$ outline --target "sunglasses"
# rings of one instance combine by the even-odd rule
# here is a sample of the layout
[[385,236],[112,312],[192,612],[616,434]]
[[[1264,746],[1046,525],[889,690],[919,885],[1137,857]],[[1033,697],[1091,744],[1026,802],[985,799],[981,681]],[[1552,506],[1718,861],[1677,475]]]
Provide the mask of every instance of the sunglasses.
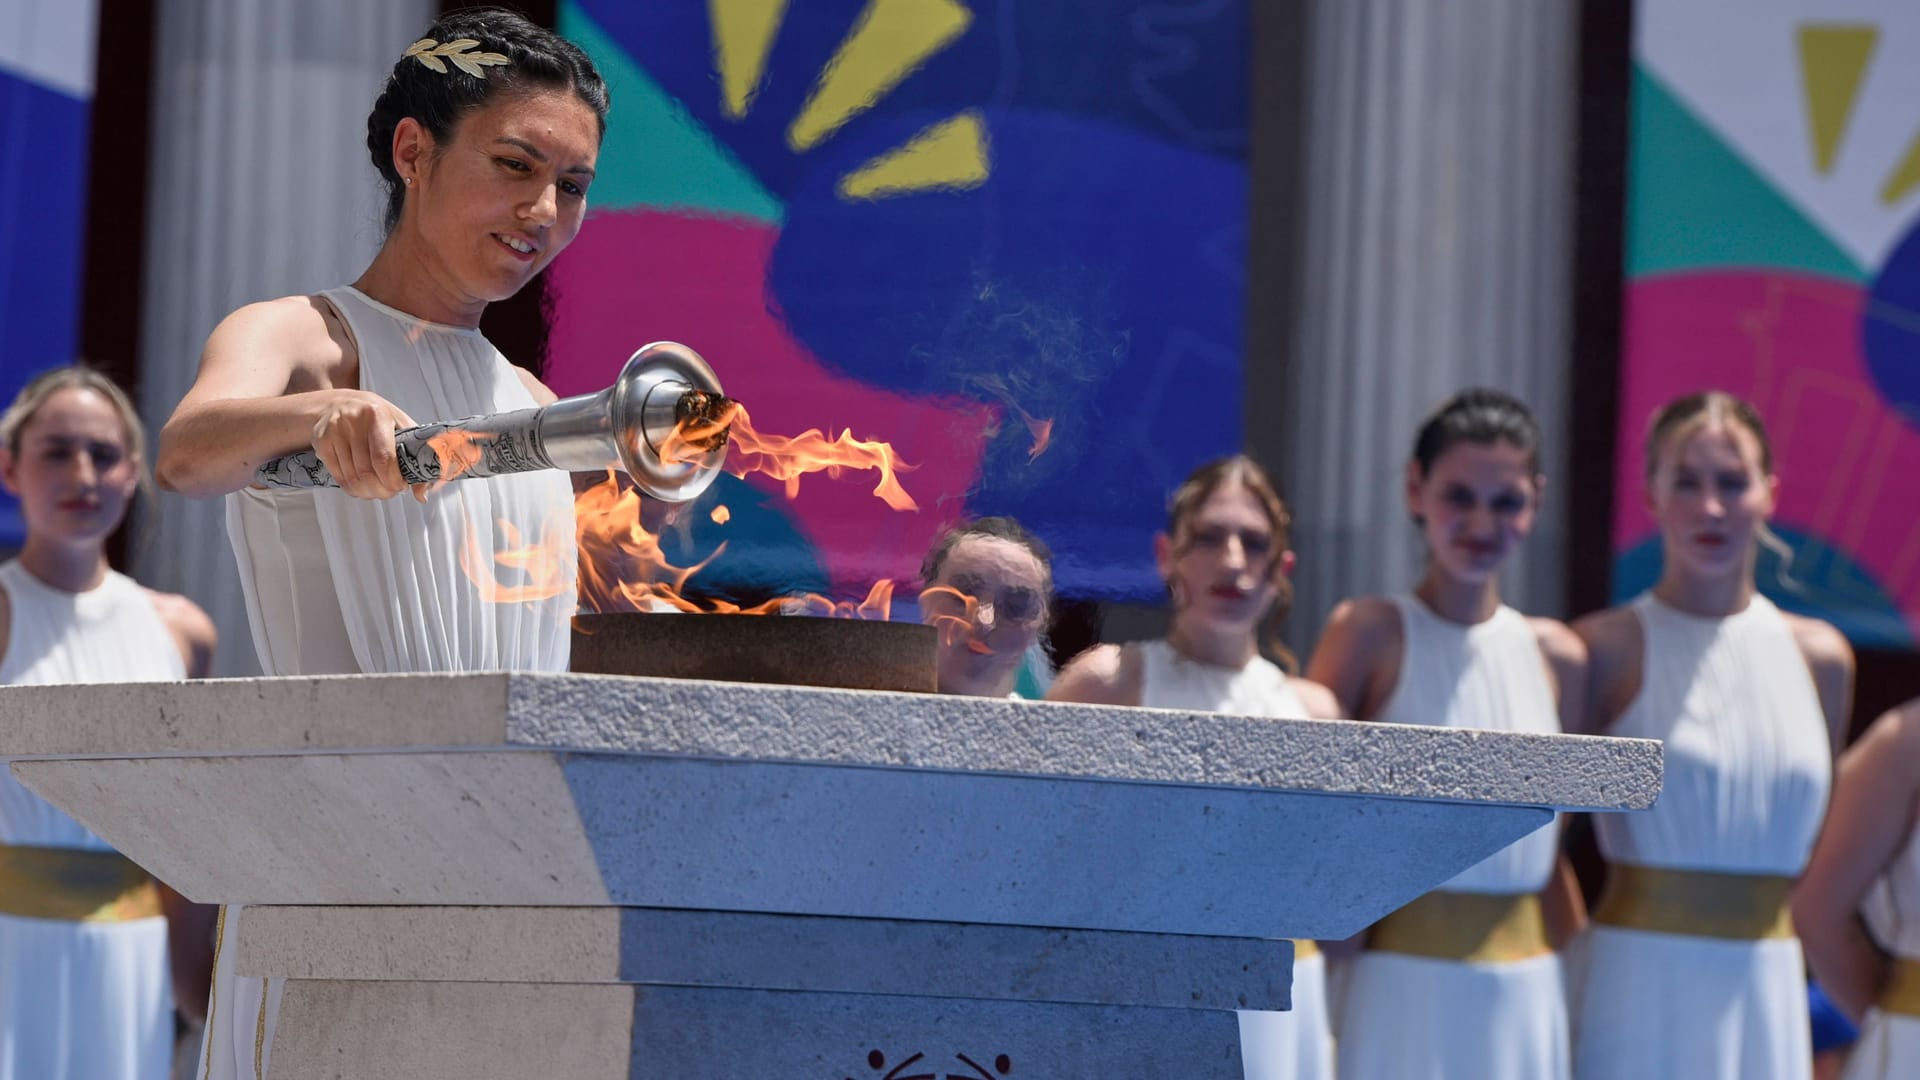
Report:
[[923,596],[956,593],[972,599],[979,606],[991,605],[999,620],[1013,622],[1031,622],[1041,617],[1045,608],[1044,599],[1038,590],[1024,586],[1005,586],[990,593],[984,580],[973,575],[957,575],[945,588],[930,589]]

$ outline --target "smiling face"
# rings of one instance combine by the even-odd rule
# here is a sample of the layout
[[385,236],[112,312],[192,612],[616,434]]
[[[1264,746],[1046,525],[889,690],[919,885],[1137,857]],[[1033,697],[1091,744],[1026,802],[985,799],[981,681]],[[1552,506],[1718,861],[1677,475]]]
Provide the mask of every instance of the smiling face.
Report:
[[541,89],[523,93],[505,93],[463,116],[447,142],[437,145],[416,120],[404,119],[395,130],[394,161],[401,175],[412,180],[399,228],[417,231],[435,265],[430,268],[446,289],[467,303],[486,303],[512,296],[574,239],[584,218],[600,140],[599,121],[592,109],[570,91]]
[[921,599],[922,619],[942,629],[937,665],[940,692],[1002,696],[1011,691],[1018,668],[1028,648],[1034,644],[1046,623],[1046,575],[1034,553],[1023,545],[994,536],[968,535],[955,542]]
[[30,537],[65,544],[101,543],[121,522],[139,482],[139,462],[127,445],[127,429],[113,403],[94,390],[69,386],[49,395],[18,430],[18,450],[0,449],[0,481],[19,498]]
[[1278,569],[1283,559],[1275,524],[1260,499],[1238,481],[1222,484],[1179,522],[1174,536],[1162,534],[1156,539],[1156,566],[1173,595],[1174,619],[1192,631],[1212,635],[1254,633],[1259,622],[1279,595]]
[[1674,434],[1662,445],[1648,492],[1648,504],[1660,527],[1666,560],[1678,569],[1709,579],[1746,571],[1761,530],[1773,512],[1777,480],[1765,470],[1760,442],[1755,434],[1737,422],[1714,420]]
[[1535,474],[1531,453],[1504,439],[1488,443],[1458,442],[1446,448],[1424,472],[1416,460],[1408,465],[1406,499],[1408,512],[1420,523],[1431,557],[1439,570],[1458,582],[1479,584],[1493,575],[1503,561],[1531,533],[1543,480]]

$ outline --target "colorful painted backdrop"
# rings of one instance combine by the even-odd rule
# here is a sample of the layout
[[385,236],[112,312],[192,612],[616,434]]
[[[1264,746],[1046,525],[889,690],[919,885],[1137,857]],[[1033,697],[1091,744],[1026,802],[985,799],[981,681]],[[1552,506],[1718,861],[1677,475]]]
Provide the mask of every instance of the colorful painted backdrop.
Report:
[[1648,418],[1659,403],[1686,392],[1720,387],[1753,401],[1771,426],[1781,484],[1776,526],[1795,551],[1790,561],[1764,553],[1759,584],[1782,606],[1832,619],[1858,645],[1912,648],[1920,631],[1920,64],[1920,9],[1907,0],[1641,0],[1636,9],[1624,372],[1615,527],[1615,593],[1623,599],[1648,586],[1659,574],[1659,545],[1644,505],[1640,447]]
[[765,433],[820,428],[890,442],[914,469],[901,477],[918,511],[890,511],[858,474],[807,477],[792,500],[776,484],[725,479],[666,538],[683,561],[728,546],[703,579],[753,591],[807,589],[857,597],[874,578],[912,578],[930,538],[960,515],[1013,513],[1056,546],[1058,584],[1069,596],[1148,599],[1160,591],[1148,553],[1170,489],[1199,460],[1239,448],[1247,200],[1247,5],[1245,0],[714,0],[706,4],[563,0],[560,29],[592,54],[611,84],[614,105],[585,230],[557,263],[548,379],[562,395],[602,388],[639,344],[668,337],[700,350]]
[[[10,0],[0,7],[0,407],[10,400],[35,372],[76,359],[90,105],[94,78],[95,0]],[[16,503],[0,490],[0,548],[16,547],[24,537]]]

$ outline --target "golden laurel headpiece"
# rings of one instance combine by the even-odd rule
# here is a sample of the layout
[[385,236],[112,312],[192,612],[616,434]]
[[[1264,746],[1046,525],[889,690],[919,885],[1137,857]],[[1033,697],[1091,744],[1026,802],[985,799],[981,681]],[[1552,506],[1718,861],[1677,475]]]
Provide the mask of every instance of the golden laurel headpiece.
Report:
[[448,73],[447,61],[475,78],[485,78],[485,67],[507,65],[510,61],[507,55],[491,52],[472,52],[481,42],[470,38],[461,38],[441,44],[430,38],[423,38],[412,44],[402,56],[415,58],[427,67],[439,73]]

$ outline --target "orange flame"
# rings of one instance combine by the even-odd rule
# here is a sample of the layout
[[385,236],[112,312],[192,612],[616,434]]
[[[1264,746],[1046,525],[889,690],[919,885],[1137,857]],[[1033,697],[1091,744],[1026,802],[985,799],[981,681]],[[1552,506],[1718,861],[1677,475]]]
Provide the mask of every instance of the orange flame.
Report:
[[802,475],[823,471],[835,479],[846,469],[874,470],[880,474],[874,493],[896,511],[918,510],[917,504],[900,483],[896,474],[911,471],[915,466],[899,461],[890,443],[854,438],[849,428],[831,441],[818,427],[790,437],[762,433],[754,428],[746,408],[733,401],[713,420],[684,420],[662,443],[658,455],[667,463],[699,460],[719,434],[726,432],[728,448],[725,470],[740,478],[755,472],[783,482],[788,499],[797,496]]
[[964,614],[959,615],[943,612],[929,613],[928,622],[939,631],[942,644],[950,647],[964,642],[969,650],[983,655],[994,651],[974,635],[974,623],[978,610],[978,599],[951,586],[930,586],[918,594],[924,611],[928,598],[945,596],[953,598],[961,604]]
[[1037,459],[1050,445],[1054,422],[1052,418],[1038,418],[1022,407],[1005,380],[997,375],[970,376],[966,381],[986,391],[1015,413],[1026,427],[1033,439],[1029,452],[1029,464]]
[[1031,462],[1047,449],[1050,443],[1053,419],[1037,419],[1019,409],[1023,421],[1034,437],[1034,441],[1029,451],[1029,461]]
[[[666,556],[658,537],[642,523],[640,494],[610,469],[607,478],[577,495],[573,516],[578,554],[578,584],[582,610],[599,612],[675,610],[708,614],[799,614],[884,621],[890,619],[894,584],[889,578],[877,581],[861,601],[835,600],[815,592],[781,597],[745,607],[716,597],[699,602],[684,595],[689,581],[725,550],[725,542],[693,566],[675,566]],[[460,567],[487,601],[501,603],[545,600],[568,588],[564,564],[566,522],[557,519],[543,528],[540,540],[529,543],[509,521],[498,522],[502,542],[489,558],[488,545],[480,532],[469,528],[460,554]],[[518,584],[507,584],[502,577],[516,578]]]
[[[530,544],[525,542],[518,528],[504,518],[498,521],[505,543],[494,551],[490,567],[487,549],[478,531],[469,526],[459,557],[459,564],[463,572],[479,589],[482,599],[491,603],[508,603],[541,601],[560,594],[569,587],[564,556],[568,523],[557,515],[544,524],[540,540]],[[509,571],[523,579],[519,585],[508,585],[501,582],[495,567]]]

